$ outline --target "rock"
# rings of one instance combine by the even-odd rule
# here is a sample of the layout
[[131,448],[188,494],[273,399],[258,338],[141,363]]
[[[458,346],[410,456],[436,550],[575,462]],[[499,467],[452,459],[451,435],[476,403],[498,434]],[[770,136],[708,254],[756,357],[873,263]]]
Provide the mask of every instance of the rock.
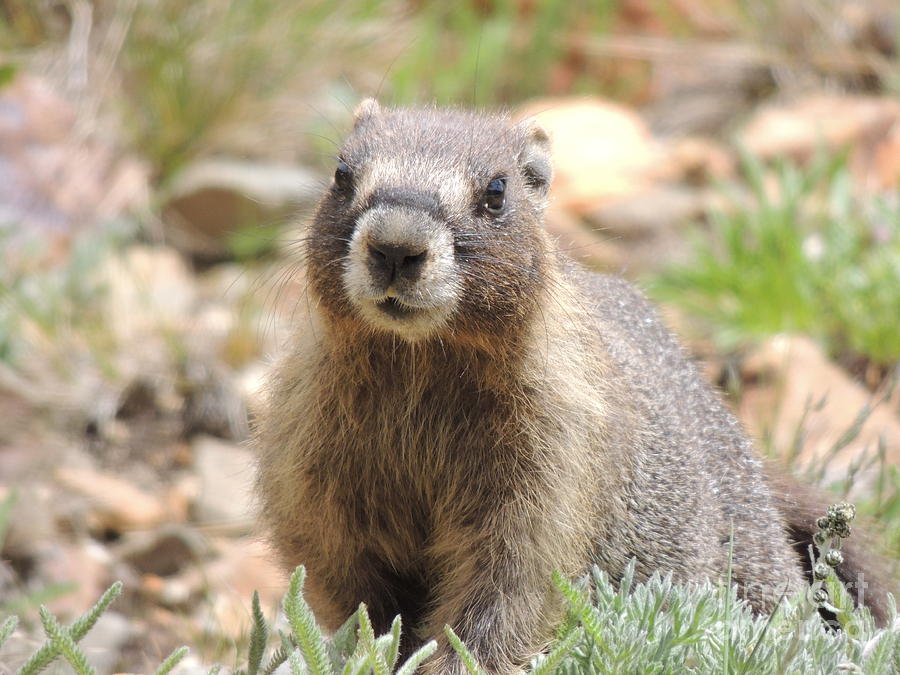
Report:
[[696,136],[688,136],[674,141],[668,149],[666,161],[670,164],[672,173],[678,176],[680,180],[691,185],[709,185],[733,177],[735,170],[735,159],[727,148],[710,139]]
[[[870,393],[829,360],[819,346],[808,338],[796,336],[777,336],[770,339],[747,356],[742,367],[743,380],[751,382],[742,394],[739,409],[740,417],[755,436],[771,435],[775,448],[785,455],[789,454],[798,426],[803,425],[804,439],[797,461],[800,467],[825,468],[823,485],[846,478],[850,468],[866,454],[875,454],[881,438],[885,444],[887,465],[900,465],[900,421],[887,404],[874,408],[855,438],[823,467],[821,463],[834,445],[854,424],[861,411],[873,402]],[[854,494],[863,494],[877,474],[876,467],[862,473],[854,485]]]
[[703,134],[720,136],[733,125],[735,119],[743,117],[772,85],[772,76],[768,66],[759,62],[757,47],[732,39],[687,45],[666,39],[649,42],[648,46],[655,47],[660,57],[655,61],[653,69],[653,98],[642,112],[654,132],[663,135]]
[[753,154],[766,159],[778,156],[788,156],[800,161],[809,160],[819,150],[837,151],[848,146],[871,146],[886,136],[900,118],[900,101],[888,98],[847,95],[818,95],[790,103],[770,105],[759,110],[737,136],[737,143]]
[[552,188],[553,202],[578,214],[589,212],[616,198],[635,194],[663,176],[660,168],[663,155],[639,115],[626,107],[596,98],[579,99],[546,99],[530,102],[515,114],[518,119],[533,118],[550,134],[553,146],[554,179]]
[[89,501],[92,529],[99,532],[109,531],[120,532],[137,529],[155,528],[167,520],[169,516],[161,499],[145,492],[122,478],[88,469],[61,467],[55,471],[55,479],[61,486],[85,497]]
[[185,389],[184,422],[186,434],[205,433],[228,439],[241,441],[247,438],[249,431],[246,406],[237,381],[227,370],[218,365],[212,365],[199,357],[188,360],[185,368],[183,389]]
[[141,578],[141,590],[144,596],[160,606],[175,610],[186,610],[191,608],[201,596],[205,583],[204,577],[194,569],[174,577],[165,578],[152,574],[144,574]]
[[123,615],[113,610],[108,609],[99,618],[96,624],[79,643],[89,662],[98,673],[112,673],[121,660],[124,646],[132,639],[137,637],[137,631],[130,620]]
[[30,575],[34,581],[45,587],[55,585],[69,587],[67,591],[53,598],[46,603],[53,612],[63,618],[67,619],[80,615],[95,603],[99,597],[112,583],[111,573],[112,559],[107,549],[97,542],[88,539],[82,542],[71,542],[60,540],[45,543],[36,557],[33,570]]
[[[15,486],[15,502],[6,524],[7,528],[4,539],[0,540],[0,550],[4,558],[31,559],[46,545],[59,537],[59,532],[56,523],[56,507],[58,501],[49,486],[40,482],[29,482]],[[12,490],[0,484],[0,504],[7,499]]]
[[182,257],[172,248],[137,245],[129,248],[119,255],[109,258],[100,272],[100,278],[106,288],[104,315],[119,345],[144,349],[150,340],[161,339],[160,334],[164,332],[184,333],[193,317],[197,302],[195,282]]
[[689,250],[684,231],[684,226],[699,219],[705,211],[704,197],[692,189],[673,185],[659,184],[636,193],[613,200],[591,211],[585,218],[591,229],[607,242],[607,246],[617,251],[623,265],[618,271],[634,274],[652,269],[684,259]]
[[[215,670],[210,664],[201,662],[197,655],[189,652],[175,667],[171,672],[174,675],[207,675]],[[229,672],[227,669],[223,672]]]
[[612,201],[588,213],[585,219],[606,236],[642,241],[658,236],[702,215],[703,211],[703,202],[699,195],[691,189],[669,185],[658,185],[635,194]]
[[163,527],[154,531],[129,533],[117,551],[119,557],[141,573],[163,577],[172,576],[191,564],[199,561],[209,553],[209,547],[195,531],[185,527],[176,525]]
[[282,166],[234,160],[213,159],[192,164],[172,178],[164,198],[163,217],[168,239],[181,251],[195,258],[208,262],[224,260],[232,256],[228,240],[241,230],[258,225],[279,224],[286,219],[302,204],[311,202],[322,186],[318,176],[307,169],[291,166]]
[[[554,250],[580,262],[590,268],[601,270],[620,270],[627,264],[620,248],[600,231],[589,226],[586,222],[555,203],[551,203],[545,213],[545,222],[547,230],[555,239]],[[265,378],[260,376],[256,383],[254,403],[261,405],[265,399]]]
[[876,147],[874,156],[876,188],[884,190],[897,190],[900,185],[900,118],[894,124],[890,133]]
[[199,477],[199,488],[195,505],[195,515],[198,521],[208,526],[217,526],[228,532],[244,533],[250,530],[254,522],[252,506],[253,500],[252,491],[254,472],[254,462],[252,454],[248,449],[208,436],[198,436],[193,443],[193,451],[195,459],[195,469]]
[[287,585],[286,575],[276,563],[271,550],[259,540],[243,538],[235,540],[217,540],[216,545],[220,552],[220,557],[209,564],[205,571],[210,587],[218,590],[213,597],[210,611],[204,622],[210,631],[234,638],[247,633],[251,622],[251,602],[253,591],[259,591],[262,611],[265,615],[271,618],[273,609],[279,607]]

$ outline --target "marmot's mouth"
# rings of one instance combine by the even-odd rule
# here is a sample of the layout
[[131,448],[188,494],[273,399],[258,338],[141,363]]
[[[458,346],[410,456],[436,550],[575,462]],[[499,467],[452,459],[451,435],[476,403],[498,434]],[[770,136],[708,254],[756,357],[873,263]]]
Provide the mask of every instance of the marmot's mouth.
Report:
[[412,317],[422,312],[424,310],[408,305],[404,304],[395,297],[389,297],[375,303],[379,310],[394,318],[400,319]]

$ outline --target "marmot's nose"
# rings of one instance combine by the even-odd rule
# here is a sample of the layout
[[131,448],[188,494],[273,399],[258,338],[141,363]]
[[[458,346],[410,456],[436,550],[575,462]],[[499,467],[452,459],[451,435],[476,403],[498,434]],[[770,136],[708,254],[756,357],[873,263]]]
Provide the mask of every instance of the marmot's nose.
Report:
[[428,251],[423,245],[409,245],[370,241],[368,245],[368,252],[370,264],[381,273],[386,274],[391,282],[399,277],[412,281],[418,277],[426,260]]

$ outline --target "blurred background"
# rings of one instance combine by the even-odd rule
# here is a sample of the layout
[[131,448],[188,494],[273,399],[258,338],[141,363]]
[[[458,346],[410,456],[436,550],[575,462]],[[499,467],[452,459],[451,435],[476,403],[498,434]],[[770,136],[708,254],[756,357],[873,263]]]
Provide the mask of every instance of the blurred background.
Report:
[[890,556],[900,557],[900,148],[900,9],[894,0],[368,0],[0,0],[0,617],[15,612],[24,620],[2,659],[14,664],[42,642],[36,606],[43,602],[66,618],[84,612],[113,580],[122,579],[127,590],[83,643],[100,672],[145,671],[181,643],[193,647],[184,671],[215,662],[232,665],[246,640],[251,592],[258,588],[270,617],[285,585],[252,524],[252,454],[243,445],[270,358],[289,336],[293,310],[304,295],[294,254],[304,221],[333,171],[336,150],[359,100],[371,95],[388,105],[437,103],[536,116],[554,138],[556,176],[547,224],[566,251],[587,265],[633,278],[653,297],[765,451],[807,479],[853,499],[871,520]]

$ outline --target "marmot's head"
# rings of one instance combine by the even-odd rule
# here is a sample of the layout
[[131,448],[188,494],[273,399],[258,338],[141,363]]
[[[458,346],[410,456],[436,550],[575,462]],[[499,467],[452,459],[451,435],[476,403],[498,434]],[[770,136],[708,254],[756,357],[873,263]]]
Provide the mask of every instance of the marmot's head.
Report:
[[534,312],[545,276],[547,249],[541,221],[551,175],[547,134],[531,123],[512,124],[503,118],[467,112],[426,109],[383,110],[371,99],[358,108],[353,130],[340,151],[333,182],[319,206],[306,247],[310,285],[324,311],[334,318],[351,321],[413,341],[433,336],[480,340],[499,334],[526,319]]

